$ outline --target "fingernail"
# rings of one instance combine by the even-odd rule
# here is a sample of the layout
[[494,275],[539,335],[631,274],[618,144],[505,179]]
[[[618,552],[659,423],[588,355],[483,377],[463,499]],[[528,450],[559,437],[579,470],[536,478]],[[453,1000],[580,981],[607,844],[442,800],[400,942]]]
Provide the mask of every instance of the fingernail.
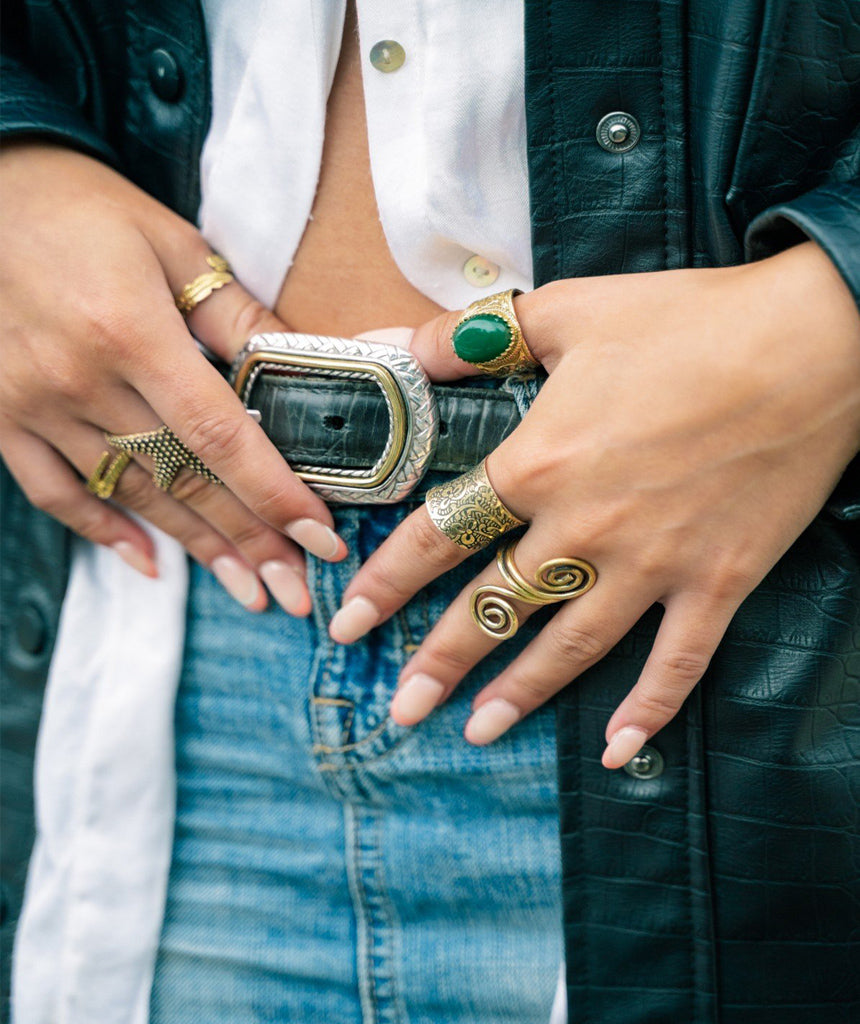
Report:
[[256,575],[252,570],[237,559],[230,556],[218,556],[211,564],[211,569],[213,573],[228,593],[238,602],[245,607],[249,607],[257,600],[260,590],[260,584]]
[[424,673],[417,673],[404,681],[397,690],[391,704],[391,714],[398,724],[406,726],[414,725],[422,720],[436,708],[444,693],[445,687],[441,682]]
[[522,717],[521,710],[508,701],[502,698],[495,698],[488,701],[475,711],[467,722],[465,729],[465,737],[468,742],[477,745],[484,745],[494,741],[518,721]]
[[329,630],[330,634],[335,641],[341,643],[351,643],[363,636],[379,621],[380,613],[373,603],[368,599],[362,596],[358,596],[351,599],[336,612],[330,623]]
[[259,573],[270,592],[281,607],[291,615],[300,616],[307,615],[310,609],[309,596],[305,582],[300,572],[284,561],[270,560],[259,566]]
[[606,768],[620,768],[636,755],[647,740],[648,734],[645,730],[638,727],[629,726],[622,728],[612,736],[603,754],[602,763]]
[[122,560],[132,568],[149,578],[158,578],[158,571],[154,561],[146,554],[130,542],[126,541],[118,541],[112,545],[112,549],[117,553]]
[[340,542],[338,537],[333,530],[318,521],[308,518],[293,521],[285,527],[285,531],[288,536],[305,549],[312,554],[323,559],[332,559],[339,549]]

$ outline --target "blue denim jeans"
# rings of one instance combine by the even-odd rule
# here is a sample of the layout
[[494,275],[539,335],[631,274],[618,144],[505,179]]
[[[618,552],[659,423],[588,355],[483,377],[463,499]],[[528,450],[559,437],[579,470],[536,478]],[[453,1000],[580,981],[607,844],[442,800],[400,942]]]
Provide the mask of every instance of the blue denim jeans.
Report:
[[399,506],[336,511],[337,524],[351,552],[339,566],[312,561],[308,571],[315,611],[308,620],[294,620],[274,608],[257,617],[238,608],[205,571],[193,568],[188,611],[186,652],[176,711],[178,798],[173,859],[151,1005],[152,1024],[247,1024],[288,1021],[354,1024],[546,1024],[549,1018],[562,952],[554,712],[544,707],[486,749],[471,747],[461,736],[475,692],[535,633],[534,622],[471,674],[444,706],[415,728],[400,727],[386,715],[399,670],[450,600],[490,556],[481,554],[420,593],[401,613],[350,648],[331,644],[325,628],[357,566],[412,508]]

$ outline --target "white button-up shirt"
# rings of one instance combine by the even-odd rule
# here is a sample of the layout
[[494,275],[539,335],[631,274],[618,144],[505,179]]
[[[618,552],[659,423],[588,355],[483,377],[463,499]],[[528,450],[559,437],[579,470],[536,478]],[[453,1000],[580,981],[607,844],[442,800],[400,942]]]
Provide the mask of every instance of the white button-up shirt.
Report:
[[[78,541],[45,700],[36,769],[37,839],[15,946],[15,1024],[146,1024],[171,854],[174,810],[173,704],[181,668],[187,577],[185,554],[175,541],[156,533],[159,580],[139,577],[110,551]],[[460,308],[489,291],[531,287],[531,258],[525,132],[522,0],[496,0],[492,5],[466,0],[356,0],[373,185],[386,240],[401,272],[416,288],[445,308]],[[201,232],[228,259],[244,285],[266,304],[274,304],[311,214],[321,161],[327,100],[339,54],[346,0],[204,0],[212,68],[212,120],[202,156]],[[405,58],[396,52],[370,54],[376,43],[397,41]]]

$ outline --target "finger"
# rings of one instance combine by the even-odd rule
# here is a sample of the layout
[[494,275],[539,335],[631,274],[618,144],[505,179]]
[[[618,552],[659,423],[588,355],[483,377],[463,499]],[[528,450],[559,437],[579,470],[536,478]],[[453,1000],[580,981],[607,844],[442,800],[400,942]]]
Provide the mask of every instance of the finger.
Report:
[[158,577],[154,544],[145,530],[118,509],[92,495],[83,487],[80,479],[64,458],[43,439],[22,430],[13,430],[4,435],[3,454],[8,468],[31,503],[89,541],[111,548],[132,568],[150,578]]
[[[400,684],[391,709],[392,717],[402,725],[411,725],[422,719],[439,703],[445,700],[470,670],[505,640],[484,631],[473,618],[472,596],[479,587],[505,585],[494,561],[458,594],[401,672]],[[526,579],[535,579],[538,568],[550,558],[574,554],[568,542],[553,543],[544,533],[531,528],[518,543],[515,552],[515,564]],[[506,598],[521,626],[540,606]],[[582,596],[585,601],[593,594],[593,590]],[[521,715],[509,718],[508,727]]]
[[629,761],[645,742],[672,719],[703,675],[738,605],[727,606],[703,597],[679,594],[667,601],[665,613],[652,649],[638,681],[610,719],[606,731],[607,747],[601,759],[606,768],[619,768]]
[[656,589],[650,593],[622,578],[610,582],[605,573],[596,586],[581,598],[562,605],[533,641],[489,684],[477,694],[473,703],[473,713],[465,726],[465,738],[473,744],[482,745],[492,742],[529,713],[544,703],[608,653],[627,633],[659,595]]
[[126,369],[129,379],[156,414],[254,514],[278,531],[284,532],[313,555],[335,562],[346,555],[346,544],[334,533],[332,516],[324,502],[293,474],[286,462],[262,430],[250,418],[238,397],[218,372],[189,341],[185,326],[166,315],[161,323],[155,323],[142,359],[129,360]]
[[[441,382],[471,376],[481,375],[484,371],[474,364],[459,358],[454,352],[453,337],[455,327],[463,314],[462,310],[444,313],[416,328],[408,349],[421,363],[432,380]],[[514,308],[527,345],[534,358],[549,370],[553,368],[557,357],[556,332],[548,322],[546,304],[552,298],[548,290],[542,289],[535,292],[522,294],[513,299]]]

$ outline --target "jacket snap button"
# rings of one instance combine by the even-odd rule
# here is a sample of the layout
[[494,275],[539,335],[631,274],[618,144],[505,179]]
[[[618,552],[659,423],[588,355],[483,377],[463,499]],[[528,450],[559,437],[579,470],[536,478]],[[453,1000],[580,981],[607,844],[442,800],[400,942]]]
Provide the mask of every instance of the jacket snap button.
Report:
[[631,776],[637,779],[650,779],[655,778],[662,774],[664,767],[664,758],[657,749],[646,744],[633,758],[623,766],[625,771]]
[[43,614],[39,607],[33,603],[27,602],[22,605],[16,616],[14,625],[15,635],[19,648],[28,654],[34,656],[39,654],[44,650],[48,637],[48,626]]
[[181,68],[173,54],[165,48],[157,48],[150,55],[148,65],[148,75],[151,86],[156,95],[165,102],[174,102],[179,99],[182,91],[183,81]]
[[598,143],[605,150],[612,153],[623,153],[629,151],[638,144],[641,134],[639,123],[632,115],[616,111],[605,115],[598,123],[596,133]]

